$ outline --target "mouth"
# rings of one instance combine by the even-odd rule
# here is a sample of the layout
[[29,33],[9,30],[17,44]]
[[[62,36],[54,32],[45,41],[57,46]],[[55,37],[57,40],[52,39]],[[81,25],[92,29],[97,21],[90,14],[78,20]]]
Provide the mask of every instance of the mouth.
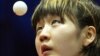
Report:
[[43,56],[46,56],[48,53],[49,55],[49,53],[52,49],[52,48],[46,45],[42,45],[41,48],[41,49]]

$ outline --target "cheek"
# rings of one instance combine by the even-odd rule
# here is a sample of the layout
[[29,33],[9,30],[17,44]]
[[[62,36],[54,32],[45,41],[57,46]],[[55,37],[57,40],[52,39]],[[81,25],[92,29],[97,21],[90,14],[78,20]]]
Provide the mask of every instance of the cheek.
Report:
[[53,33],[53,40],[63,43],[66,43],[64,42],[68,43],[72,42],[77,39],[77,31],[75,27],[73,26],[67,26],[69,25],[66,26],[64,25],[59,27],[55,29],[54,29],[52,33]]
[[[58,51],[63,54],[68,55],[70,55],[73,51],[73,53],[76,52],[77,52],[77,51],[80,47],[79,46],[79,42],[77,40],[77,31],[75,27],[63,26],[59,28],[58,28],[53,31],[53,38],[52,39],[57,50]],[[71,28],[72,28],[72,29],[71,30]]]

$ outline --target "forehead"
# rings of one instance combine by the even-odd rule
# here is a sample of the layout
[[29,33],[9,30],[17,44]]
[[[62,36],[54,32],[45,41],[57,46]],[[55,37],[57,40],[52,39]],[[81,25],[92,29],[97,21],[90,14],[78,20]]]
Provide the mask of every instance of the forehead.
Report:
[[40,21],[47,20],[49,21],[55,19],[63,19],[59,16],[57,15],[53,15],[49,14],[45,16],[40,18],[38,22]]

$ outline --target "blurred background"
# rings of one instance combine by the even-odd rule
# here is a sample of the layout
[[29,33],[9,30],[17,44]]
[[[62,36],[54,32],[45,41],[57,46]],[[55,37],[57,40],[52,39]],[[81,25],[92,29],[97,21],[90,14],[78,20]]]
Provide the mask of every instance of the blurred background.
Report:
[[[31,22],[31,17],[34,11],[34,10],[40,1],[41,0],[21,0],[25,2],[26,2],[27,6],[28,6],[28,10],[26,14],[23,16],[19,16],[15,15],[12,9],[13,5],[16,1],[20,1],[18,0],[0,0],[0,56],[37,56],[36,53],[34,44],[34,40],[35,36],[34,33],[34,29],[32,29]],[[94,0],[94,3],[98,5],[100,5],[100,0]]]

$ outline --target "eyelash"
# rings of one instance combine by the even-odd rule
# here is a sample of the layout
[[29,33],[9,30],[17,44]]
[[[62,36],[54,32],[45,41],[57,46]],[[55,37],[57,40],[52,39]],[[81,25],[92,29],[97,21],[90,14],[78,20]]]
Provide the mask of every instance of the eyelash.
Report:
[[36,31],[40,30],[44,27],[40,26],[42,27],[38,27]]
[[59,23],[63,23],[59,20],[54,20],[53,19],[52,24]]

